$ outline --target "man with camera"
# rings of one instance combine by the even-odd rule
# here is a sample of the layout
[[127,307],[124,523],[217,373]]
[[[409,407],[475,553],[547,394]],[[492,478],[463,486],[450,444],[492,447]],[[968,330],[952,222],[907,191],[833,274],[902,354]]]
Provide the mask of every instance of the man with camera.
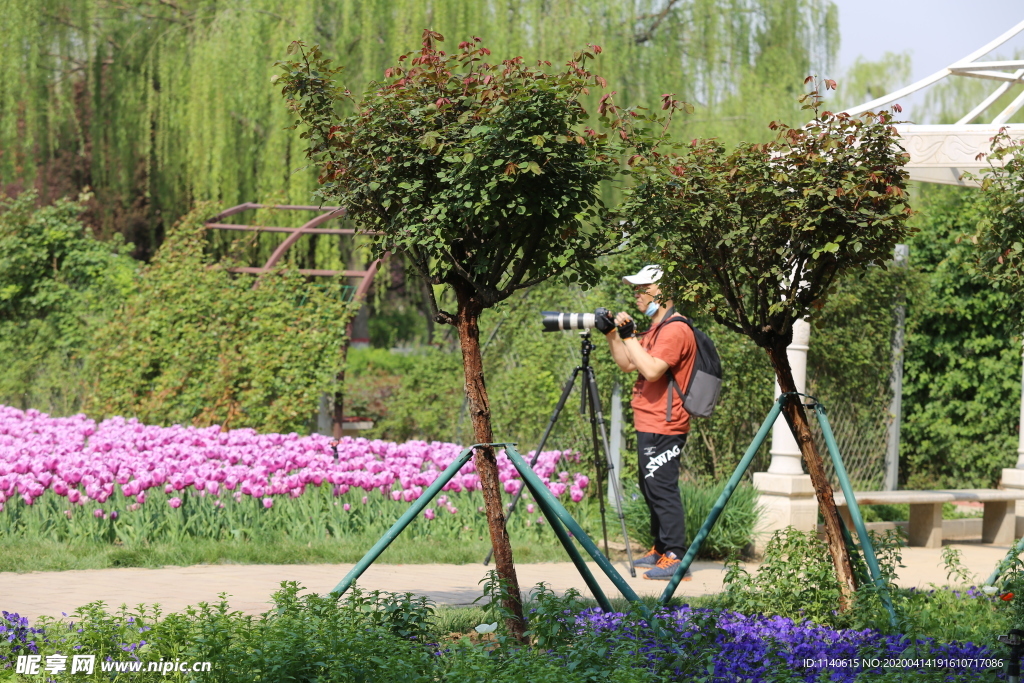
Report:
[[[654,547],[634,564],[653,567],[643,575],[645,579],[670,580],[687,548],[684,511],[679,490],[679,456],[687,439],[690,416],[684,408],[682,395],[675,378],[689,378],[693,370],[697,349],[693,331],[675,311],[671,300],[663,300],[657,283],[663,273],[659,265],[647,265],[634,275],[624,277],[623,282],[634,287],[637,309],[650,318],[650,328],[639,334],[630,314],[621,311],[612,318],[610,312],[598,311],[594,325],[606,335],[613,359],[624,372],[638,371],[639,377],[634,386],[631,404],[637,436],[640,488],[650,512]],[[691,580],[688,571],[683,580]]]

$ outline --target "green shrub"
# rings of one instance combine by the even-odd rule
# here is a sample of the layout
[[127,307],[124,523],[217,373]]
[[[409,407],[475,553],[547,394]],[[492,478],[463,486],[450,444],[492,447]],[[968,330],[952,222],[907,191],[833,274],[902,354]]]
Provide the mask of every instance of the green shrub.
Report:
[[[756,490],[750,485],[741,483],[734,491],[728,503],[701,547],[697,558],[706,559],[720,559],[742,553],[751,542],[754,526],[758,515]],[[706,487],[687,482],[680,482],[680,491],[686,518],[687,541],[691,543],[726,486],[726,481],[712,487]],[[650,516],[648,508],[640,493],[636,491],[631,495],[627,493],[624,513],[631,538],[646,547],[653,545],[654,541],[650,532]]]
[[923,187],[920,216],[921,230],[910,243],[911,262],[923,273],[927,286],[908,299],[906,347],[899,479],[906,488],[990,487],[998,483],[1001,468],[1014,466],[1018,439],[1021,369],[1021,301],[986,281],[968,274],[976,256],[972,242],[960,238],[974,232],[982,217],[969,200],[974,189]]
[[336,375],[342,366],[346,324],[355,309],[345,298],[341,282],[332,280],[325,286],[312,286],[296,271],[283,269],[266,275],[254,289],[252,278],[235,276],[204,253],[204,220],[213,210],[202,204],[174,227],[152,263],[139,276],[137,287],[114,320],[96,332],[92,340],[91,367],[94,389],[85,408],[94,414],[136,417],[147,423],[250,427],[268,431],[308,431],[321,395],[332,390]]
[[746,613],[774,614],[797,620],[809,619],[817,623],[834,624],[834,613],[841,597],[840,587],[824,541],[819,539],[816,533],[805,533],[789,527],[784,530],[776,532],[768,543],[756,574],[751,575],[735,562],[729,565],[725,581],[726,591],[722,597],[724,607]]
[[88,388],[85,361],[93,332],[104,325],[133,286],[133,277],[137,265],[127,254],[128,248],[118,236],[109,242],[97,241],[80,219],[83,204],[61,199],[49,206],[37,207],[35,192],[26,192],[13,199],[0,199],[0,353],[5,369],[0,375],[0,403],[63,415],[79,411]]

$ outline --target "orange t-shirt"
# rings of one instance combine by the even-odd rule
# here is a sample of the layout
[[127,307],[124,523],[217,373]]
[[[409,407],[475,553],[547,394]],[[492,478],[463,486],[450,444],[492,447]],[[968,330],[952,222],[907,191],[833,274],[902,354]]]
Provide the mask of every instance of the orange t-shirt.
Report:
[[[634,386],[631,404],[634,414],[634,422],[636,431],[667,435],[688,434],[690,417],[684,408],[678,394],[673,391],[671,421],[665,422],[666,396],[669,386],[667,371],[658,381],[648,381],[641,375]],[[692,372],[696,356],[696,343],[692,330],[685,322],[677,321],[666,325],[667,315],[663,322],[637,337],[640,344],[651,356],[667,363],[682,391],[686,391],[686,385]]]

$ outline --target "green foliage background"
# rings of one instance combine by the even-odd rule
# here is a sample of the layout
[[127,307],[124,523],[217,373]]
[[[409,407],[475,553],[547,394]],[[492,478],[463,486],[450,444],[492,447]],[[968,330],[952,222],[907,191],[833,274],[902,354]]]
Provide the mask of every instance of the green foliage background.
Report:
[[969,189],[926,187],[920,191],[920,231],[910,244],[912,263],[923,279],[921,286],[908,300],[908,326],[901,454],[901,480],[910,488],[933,486],[990,486],[999,480],[1001,468],[1014,466],[1021,393],[1021,302],[980,277],[970,275],[970,264],[975,260],[974,247],[965,236],[973,234],[979,217]]
[[153,423],[254,427],[269,431],[308,431],[320,396],[333,389],[336,374],[342,367],[346,325],[354,310],[346,287],[338,281],[313,285],[295,271],[282,268],[264,278],[256,289],[250,276],[234,276],[207,254],[203,219],[211,213],[209,205],[201,205],[174,228],[152,264],[139,270],[119,239],[104,243],[93,238],[78,216],[82,206],[65,200],[36,211],[31,193],[0,205],[0,347],[8,367],[0,380],[0,402],[62,415],[82,410],[98,416],[121,415]]
[[36,211],[35,193],[26,193],[14,199],[0,201],[0,353],[5,369],[0,375],[0,400],[23,409],[34,407],[68,415],[80,409],[85,388],[84,359],[91,341],[89,332],[107,322],[115,305],[132,289],[136,263],[126,255],[127,248],[119,236],[107,242],[96,241],[78,218],[82,204],[64,199]]
[[311,285],[295,271],[279,270],[263,278],[256,287],[251,278],[234,276],[204,253],[205,237],[204,219],[213,212],[208,205],[200,205],[176,226],[114,319],[97,332],[93,340],[96,351],[91,368],[94,380],[87,408],[102,415],[132,415],[145,422],[251,427],[280,432],[306,429],[319,397],[330,390],[343,363],[345,327],[354,309],[338,279],[321,286]]

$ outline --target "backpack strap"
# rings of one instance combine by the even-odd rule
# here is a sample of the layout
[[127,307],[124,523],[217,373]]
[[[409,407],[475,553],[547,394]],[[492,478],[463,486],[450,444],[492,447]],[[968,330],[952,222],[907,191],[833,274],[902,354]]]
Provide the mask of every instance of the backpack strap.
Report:
[[668,376],[668,387],[666,405],[666,411],[665,422],[671,422],[672,405],[674,392],[678,394],[682,403],[685,404],[685,397],[683,394],[670,369],[666,369],[666,373]]
[[[678,395],[685,408],[685,397],[670,368],[665,370],[668,377],[668,388],[666,402],[666,411],[665,422],[671,422],[672,405],[674,394]],[[681,314],[675,312],[674,307],[667,312],[666,316],[659,325],[655,332],[655,339],[660,332],[663,326],[671,322],[680,321],[685,323],[692,329],[692,324],[689,319]]]

